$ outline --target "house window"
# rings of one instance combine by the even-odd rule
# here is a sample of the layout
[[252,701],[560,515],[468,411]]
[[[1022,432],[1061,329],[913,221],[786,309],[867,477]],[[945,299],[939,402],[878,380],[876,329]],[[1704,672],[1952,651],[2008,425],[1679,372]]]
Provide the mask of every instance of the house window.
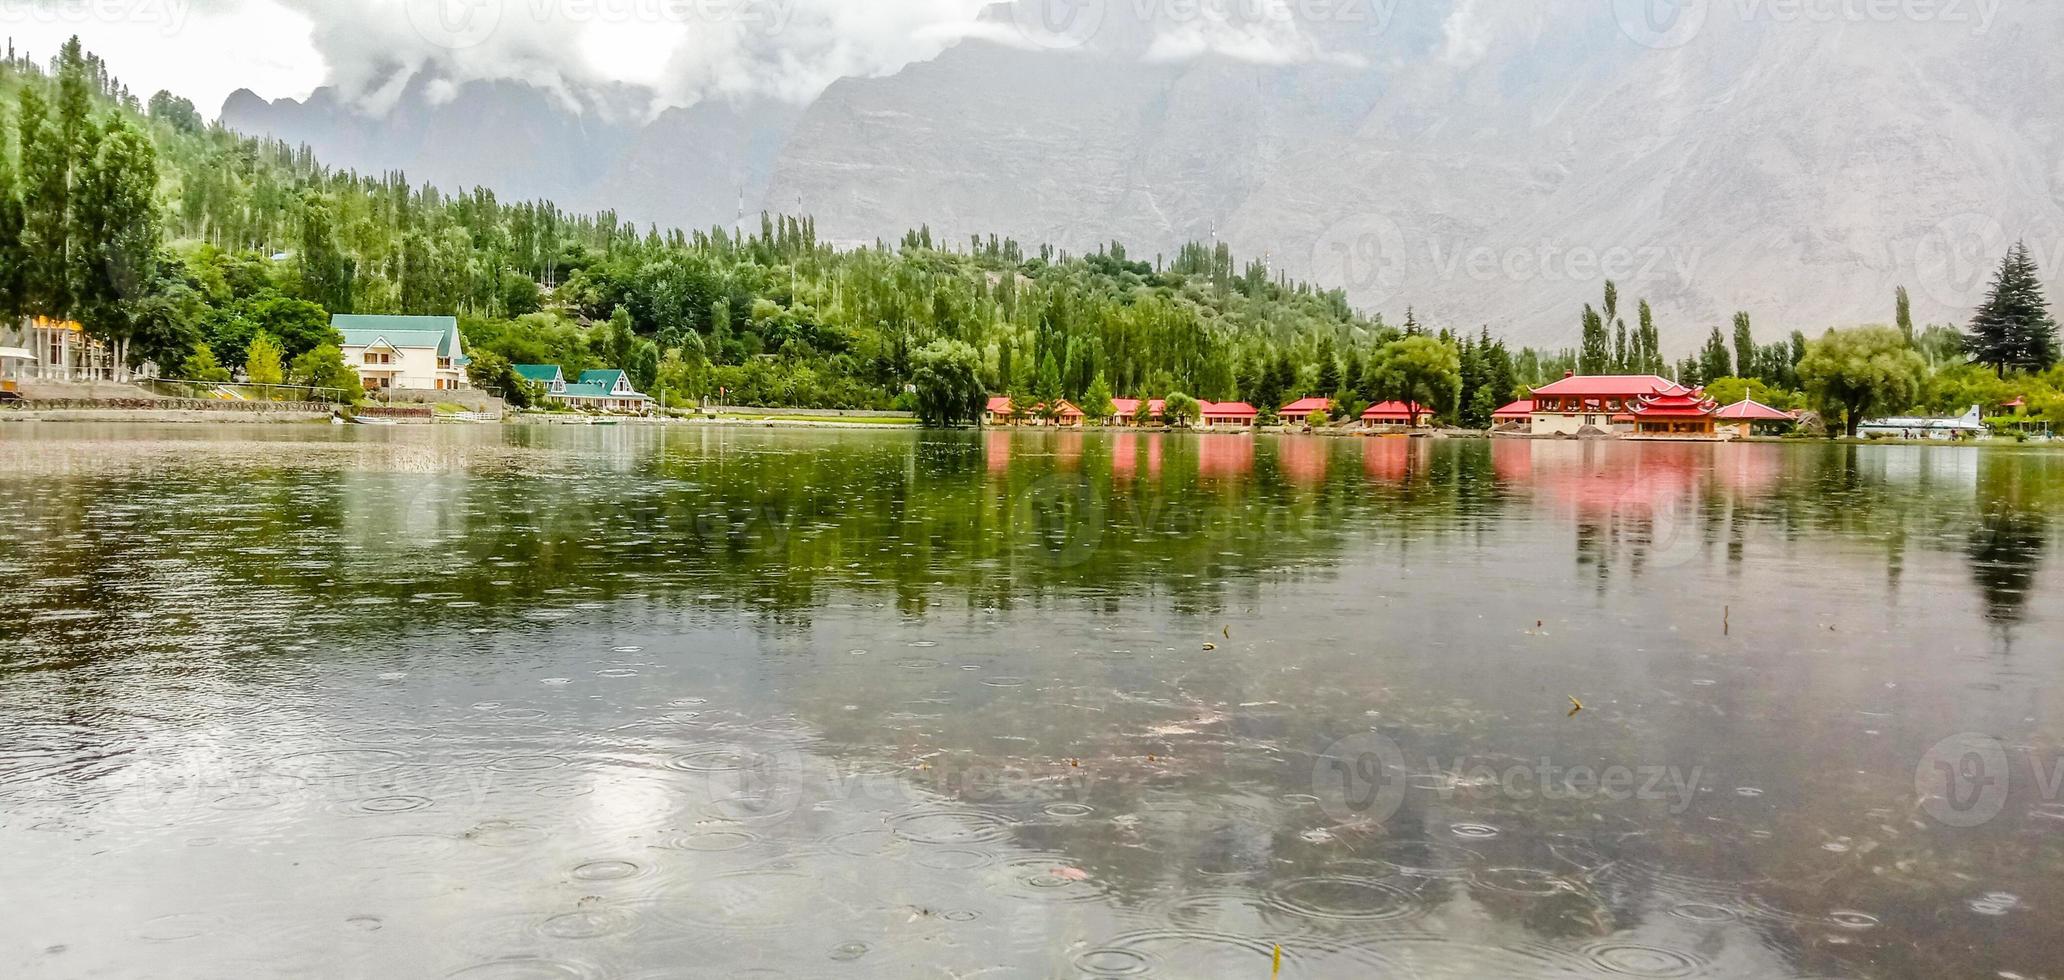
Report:
[[368,351],[363,356],[363,363],[370,365],[385,365],[393,363],[392,354],[388,352]]
[[452,368],[452,359],[449,357],[438,357],[438,365],[439,369],[448,370]]

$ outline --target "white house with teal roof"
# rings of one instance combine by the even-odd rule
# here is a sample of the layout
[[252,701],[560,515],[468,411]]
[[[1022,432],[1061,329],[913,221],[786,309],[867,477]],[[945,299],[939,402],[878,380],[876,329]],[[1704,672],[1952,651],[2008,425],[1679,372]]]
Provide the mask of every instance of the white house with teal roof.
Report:
[[541,386],[547,395],[562,395],[568,387],[562,370],[558,365],[540,364],[514,364],[513,369],[519,377]]
[[635,390],[624,371],[613,369],[583,371],[576,383],[564,385],[564,389],[551,395],[574,407],[643,414],[650,411],[654,400]]
[[366,389],[456,390],[470,388],[465,369],[470,360],[464,356],[456,317],[445,316],[339,315],[333,316],[332,325],[342,336],[342,352],[345,363],[356,371]]

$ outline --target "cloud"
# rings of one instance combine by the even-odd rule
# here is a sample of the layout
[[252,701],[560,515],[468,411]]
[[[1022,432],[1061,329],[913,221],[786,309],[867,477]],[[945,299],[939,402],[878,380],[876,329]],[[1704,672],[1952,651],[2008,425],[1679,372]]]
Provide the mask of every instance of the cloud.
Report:
[[1458,0],[1443,23],[1442,60],[1457,68],[1470,68],[1484,61],[1494,47],[1510,38],[1519,38],[1530,44],[1538,38],[1548,16],[1549,3],[1513,3],[1508,0]]
[[[512,81],[534,86],[585,112],[650,113],[711,98],[771,98],[806,103],[840,78],[884,76],[970,39],[1031,50],[1082,46],[1112,56],[1167,62],[1214,56],[1261,64],[1327,63],[1360,66],[1360,57],[1330,50],[1310,34],[1309,0],[353,0],[0,0],[0,27],[43,58],[75,32],[140,91],[169,88],[212,113],[232,90],[247,86],[267,98],[301,97],[326,84],[363,112],[384,114],[415,84],[436,98],[448,98],[469,81]],[[1399,0],[1347,0],[1339,10],[1383,9]],[[1063,21],[1057,33],[1042,33],[1057,16]]]
[[1171,5],[1143,56],[1150,61],[1182,61],[1213,54],[1255,64],[1282,65],[1322,62],[1360,68],[1365,62],[1357,55],[1327,51],[1307,32],[1286,0],[1234,0]]

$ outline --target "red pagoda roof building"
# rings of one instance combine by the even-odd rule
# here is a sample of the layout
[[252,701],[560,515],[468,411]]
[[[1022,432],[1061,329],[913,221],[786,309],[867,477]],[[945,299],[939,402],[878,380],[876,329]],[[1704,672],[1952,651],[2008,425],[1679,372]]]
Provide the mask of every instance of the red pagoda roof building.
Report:
[[1631,404],[1623,417],[1629,417],[1636,427],[1636,434],[1650,436],[1713,436],[1717,403],[1705,397],[1703,389],[1686,389],[1673,383],[1670,389],[1641,397]]

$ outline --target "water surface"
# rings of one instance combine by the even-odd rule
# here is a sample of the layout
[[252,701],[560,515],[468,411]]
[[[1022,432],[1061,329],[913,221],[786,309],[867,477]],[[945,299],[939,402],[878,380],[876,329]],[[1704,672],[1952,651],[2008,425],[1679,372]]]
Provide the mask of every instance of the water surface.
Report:
[[2040,977],[2064,963],[2064,819],[2057,550],[2064,456],[2004,448],[1696,445],[1001,432],[937,435],[726,428],[113,426],[0,425],[0,844],[11,902],[0,931],[0,973],[10,976],[904,977],[1267,976],[1278,944],[1286,977]]

